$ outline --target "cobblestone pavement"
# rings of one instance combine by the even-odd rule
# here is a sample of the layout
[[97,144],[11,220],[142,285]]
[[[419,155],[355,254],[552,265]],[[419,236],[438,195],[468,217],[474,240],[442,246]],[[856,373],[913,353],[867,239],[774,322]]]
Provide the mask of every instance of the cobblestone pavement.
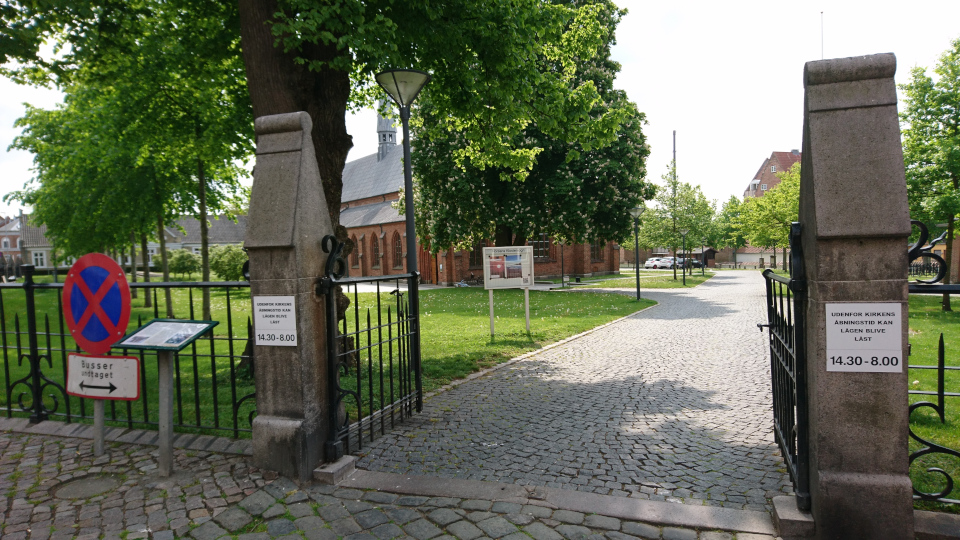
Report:
[[503,500],[405,495],[376,490],[317,485],[299,487],[287,479],[274,479],[247,465],[245,456],[200,451],[176,450],[176,474],[168,479],[156,478],[157,447],[108,442],[106,455],[94,460],[91,440],[0,431],[0,489],[4,494],[0,535],[4,540],[77,538],[82,539],[192,538],[198,540],[233,538],[244,540],[286,539],[353,540],[631,540],[635,538],[683,540],[773,540],[772,535],[701,530],[693,527],[656,526],[645,522]]
[[766,320],[763,279],[757,272],[722,272],[695,289],[644,291],[645,296],[659,301],[659,305],[545,351],[537,353],[429,399],[420,414],[363,450],[357,468],[397,473],[493,481],[571,489],[625,497],[752,510],[771,510],[770,498],[793,491],[773,437],[768,354],[765,338],[755,325]]

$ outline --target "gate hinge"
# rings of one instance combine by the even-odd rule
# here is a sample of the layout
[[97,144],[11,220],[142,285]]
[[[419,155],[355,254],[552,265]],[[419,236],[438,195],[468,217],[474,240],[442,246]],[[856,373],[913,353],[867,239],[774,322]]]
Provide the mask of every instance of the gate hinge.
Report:
[[315,294],[319,296],[322,295],[326,295],[330,293],[332,289],[333,285],[333,279],[329,277],[323,276],[318,278],[315,286]]

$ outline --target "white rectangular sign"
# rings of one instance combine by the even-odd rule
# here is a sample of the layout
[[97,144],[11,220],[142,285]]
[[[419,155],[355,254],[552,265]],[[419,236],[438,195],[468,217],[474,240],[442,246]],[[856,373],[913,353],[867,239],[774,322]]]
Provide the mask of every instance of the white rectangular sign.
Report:
[[510,247],[483,247],[483,256],[484,282],[486,289],[523,288],[533,287],[534,278],[533,269],[533,246],[512,246]]
[[67,393],[74,396],[99,399],[122,400],[135,400],[140,398],[140,382],[139,359],[135,357],[107,356],[99,357],[72,353],[68,355],[67,374]]
[[255,345],[278,346],[297,346],[297,328],[294,296],[254,296],[253,300],[254,330],[256,337]]
[[826,337],[827,371],[862,372],[902,372],[905,361],[903,357],[902,334],[901,303],[827,303],[826,308]]

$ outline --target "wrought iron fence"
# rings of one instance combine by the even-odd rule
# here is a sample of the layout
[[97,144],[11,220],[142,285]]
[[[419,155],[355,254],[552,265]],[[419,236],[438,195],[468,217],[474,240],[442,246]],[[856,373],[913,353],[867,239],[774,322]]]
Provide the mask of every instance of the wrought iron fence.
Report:
[[[347,265],[341,257],[343,244],[328,235],[323,242],[323,250],[329,253],[325,275],[318,284],[317,293],[324,296],[326,304],[328,357],[335,360],[329,362],[330,413],[331,433],[326,447],[327,460],[331,461],[346,453],[362,449],[365,440],[370,442],[422,408],[422,384],[419,349],[419,324],[407,293],[410,288],[417,287],[417,273],[375,277],[344,278]],[[349,307],[338,307],[339,291],[351,301]],[[406,281],[407,289],[400,287]]]
[[809,469],[806,360],[804,348],[805,331],[803,314],[805,295],[799,222],[792,224],[790,238],[792,278],[777,276],[770,268],[764,271],[768,317],[768,324],[757,324],[762,329],[767,327],[771,359],[771,372],[775,439],[781,451],[793,484],[799,510],[809,510],[811,505],[809,482]]
[[[919,221],[911,222],[920,229],[920,236],[917,242],[911,246],[908,252],[909,266],[908,275],[916,278],[909,285],[909,294],[960,294],[960,285],[939,283],[945,276],[946,265],[941,257],[930,252],[932,246],[943,240],[944,235],[928,243],[928,229]],[[937,370],[937,390],[910,390],[908,394],[936,396],[936,403],[929,401],[919,401],[909,405],[909,414],[925,407],[934,411],[942,424],[946,424],[946,398],[960,397],[960,392],[945,392],[946,373],[960,372],[960,367],[947,366],[943,334],[940,333],[936,365],[925,365],[909,363],[908,370]],[[960,504],[960,500],[949,498],[954,486],[954,479],[949,472],[940,467],[928,467],[925,472],[942,477],[944,489],[934,492],[925,492],[913,485],[914,499],[945,503]],[[920,447],[910,452],[909,459],[910,464],[926,456],[951,456],[960,460],[960,450],[947,447],[921,437],[909,426],[909,436]],[[935,271],[918,274],[913,272],[915,266],[936,265]]]
[[[153,318],[168,317],[166,292],[171,292],[173,317],[196,319],[202,314],[198,305],[204,289],[210,292],[212,315],[220,325],[174,357],[175,425],[179,431],[208,433],[236,437],[250,430],[255,410],[252,347],[247,336],[251,335],[249,284],[245,282],[141,282],[129,284],[140,298],[134,299],[130,329],[141,326]],[[68,395],[64,389],[68,354],[80,351],[71,337],[64,320],[61,283],[35,283],[33,266],[24,265],[24,283],[0,283],[0,345],[2,356],[3,401],[0,405],[8,417],[29,414],[32,423],[53,417],[69,423],[93,419],[92,400]],[[157,371],[156,352],[115,349],[108,354],[140,357],[141,395],[137,401],[110,401],[106,408],[106,420],[116,425],[131,428],[154,428],[158,427]],[[142,307],[146,296],[150,296],[152,308]]]

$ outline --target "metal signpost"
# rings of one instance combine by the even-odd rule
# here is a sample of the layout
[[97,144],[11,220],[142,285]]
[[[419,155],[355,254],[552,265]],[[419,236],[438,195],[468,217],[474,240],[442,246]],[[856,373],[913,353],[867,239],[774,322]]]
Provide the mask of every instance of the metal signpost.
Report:
[[173,355],[192,343],[202,335],[216,326],[219,322],[213,321],[181,320],[168,319],[155,319],[125,337],[120,343],[123,348],[141,350],[155,350],[158,354],[159,426],[159,475],[167,478],[172,474],[173,464]]
[[533,265],[533,246],[513,246],[509,247],[483,247],[483,263],[485,288],[489,290],[490,320],[491,337],[494,335],[494,312],[493,289],[524,288],[524,294],[526,325],[526,331],[530,332],[529,303],[529,289],[533,284],[534,280]]
[[[63,287],[64,319],[72,337],[80,348],[94,355],[104,355],[123,335],[128,325],[130,312],[130,291],[123,269],[112,259],[100,253],[91,253],[79,258],[69,271]],[[104,400],[135,400],[140,396],[139,359],[132,357],[107,357],[70,354],[66,376],[67,394],[94,399],[94,454],[99,457],[103,454],[105,426]]]

